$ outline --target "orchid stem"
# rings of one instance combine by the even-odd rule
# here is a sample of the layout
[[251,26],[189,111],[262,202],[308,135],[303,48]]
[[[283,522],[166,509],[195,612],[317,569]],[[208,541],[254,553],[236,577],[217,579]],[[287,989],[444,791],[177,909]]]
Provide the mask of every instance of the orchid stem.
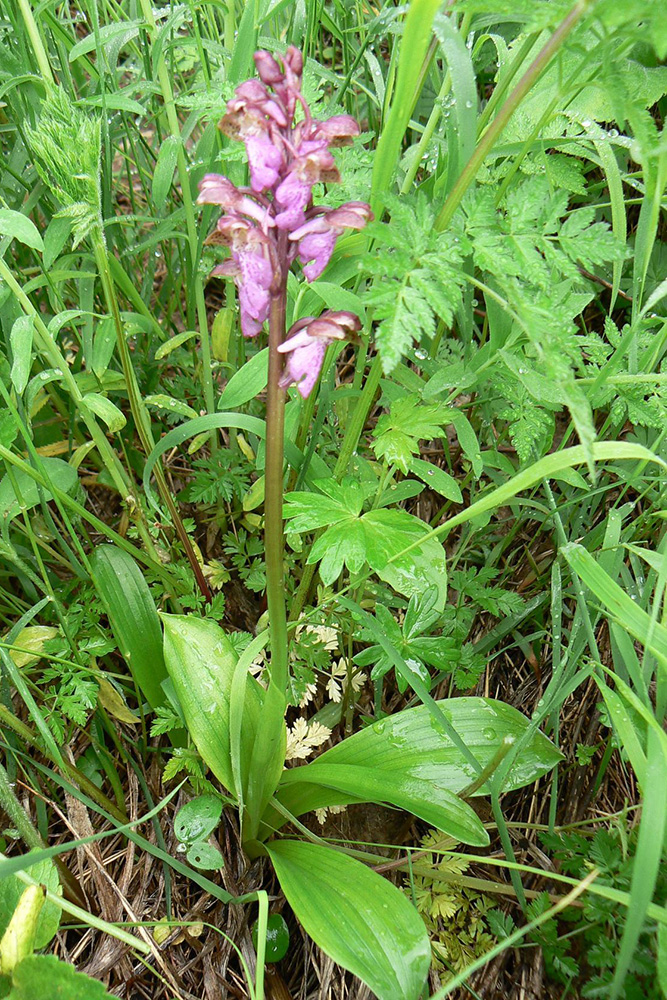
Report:
[[284,582],[284,546],[282,510],[283,494],[285,390],[278,386],[282,369],[282,359],[278,349],[285,336],[286,276],[280,291],[272,300],[269,321],[269,363],[266,419],[267,423],[265,476],[265,553],[271,660],[271,680],[284,693],[287,685],[288,648]]

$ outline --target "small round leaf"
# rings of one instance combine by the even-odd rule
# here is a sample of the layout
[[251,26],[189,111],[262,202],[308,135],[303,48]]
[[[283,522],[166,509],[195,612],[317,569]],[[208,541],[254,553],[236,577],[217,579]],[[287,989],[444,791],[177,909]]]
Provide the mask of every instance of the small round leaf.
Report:
[[224,859],[221,853],[218,849],[204,841],[194,843],[190,846],[186,856],[188,863],[194,867],[203,870],[209,870],[218,869],[224,866]]
[[[284,957],[288,950],[290,937],[288,927],[283,917],[279,914],[270,914],[267,921],[265,956],[265,962],[278,962]],[[257,949],[258,929],[258,923],[255,923],[252,929],[252,939],[255,949]]]
[[222,803],[215,795],[203,795],[189,801],[177,813],[174,820],[174,831],[177,838],[182,842],[189,844],[205,840],[218,825],[222,812]]

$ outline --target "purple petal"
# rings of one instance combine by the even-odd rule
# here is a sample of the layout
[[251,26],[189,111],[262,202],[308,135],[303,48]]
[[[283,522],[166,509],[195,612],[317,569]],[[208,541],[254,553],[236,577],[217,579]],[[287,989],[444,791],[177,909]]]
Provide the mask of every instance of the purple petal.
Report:
[[244,140],[248,157],[251,177],[251,185],[254,191],[259,192],[272,188],[278,180],[280,169],[283,165],[283,156],[281,150],[276,147],[266,133],[261,133],[247,136]]
[[264,84],[272,86],[283,81],[284,76],[276,59],[268,52],[261,50],[254,53],[254,61],[259,75]]
[[294,383],[302,397],[306,398],[315,386],[320,373],[326,350],[326,342],[309,339],[309,343],[295,348],[290,353],[287,360],[285,372],[279,383],[283,388]]
[[315,135],[319,138],[324,138],[327,142],[329,146],[337,147],[352,144],[352,138],[360,134],[360,128],[355,119],[347,115],[333,116],[327,120],[314,122],[315,128]]
[[303,269],[304,275],[308,281],[312,281],[321,275],[328,264],[334,249],[338,233],[331,228],[324,232],[317,232],[304,236],[298,244],[298,254],[300,262],[305,265]]
[[234,208],[240,195],[234,184],[224,175],[216,174],[206,174],[199,183],[199,195],[197,200],[199,204],[216,204],[228,209]]

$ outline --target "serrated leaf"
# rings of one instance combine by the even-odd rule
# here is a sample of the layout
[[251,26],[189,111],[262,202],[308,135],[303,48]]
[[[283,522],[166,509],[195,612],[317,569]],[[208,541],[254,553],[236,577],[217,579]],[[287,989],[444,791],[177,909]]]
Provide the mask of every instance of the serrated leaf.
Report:
[[308,934],[331,958],[365,982],[379,1000],[418,1000],[425,983],[430,963],[430,948],[424,924],[407,897],[391,884],[356,860],[321,845],[290,840],[282,840],[269,843],[267,849],[288,902]]

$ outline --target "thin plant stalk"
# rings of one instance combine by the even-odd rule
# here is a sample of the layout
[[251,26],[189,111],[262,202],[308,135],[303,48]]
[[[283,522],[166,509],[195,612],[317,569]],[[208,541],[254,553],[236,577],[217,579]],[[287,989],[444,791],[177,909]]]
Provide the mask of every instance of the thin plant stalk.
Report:
[[266,417],[267,423],[265,477],[265,554],[267,585],[266,590],[268,606],[272,680],[281,691],[286,691],[288,658],[286,612],[284,589],[284,543],[282,510],[283,494],[285,390],[279,386],[282,364],[282,359],[278,349],[285,336],[286,274],[280,292],[273,297],[269,321],[269,362]]

